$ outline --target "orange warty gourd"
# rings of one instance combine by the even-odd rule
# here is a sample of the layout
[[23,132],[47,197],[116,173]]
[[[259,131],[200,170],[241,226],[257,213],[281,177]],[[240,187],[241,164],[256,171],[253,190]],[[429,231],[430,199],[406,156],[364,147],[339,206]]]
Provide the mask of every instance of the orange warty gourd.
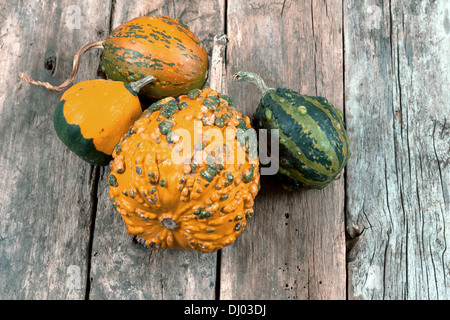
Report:
[[155,103],[148,108],[116,146],[113,153],[113,160],[110,165],[111,172],[108,181],[113,206],[122,217],[129,233],[145,240],[145,244],[152,248],[165,248],[195,250],[205,252],[215,251],[233,243],[245,228],[248,220],[253,214],[253,205],[259,189],[259,163],[254,141],[239,133],[247,133],[251,127],[249,118],[236,111],[228,97],[210,89],[200,90],[196,89],[177,98],[169,97]]

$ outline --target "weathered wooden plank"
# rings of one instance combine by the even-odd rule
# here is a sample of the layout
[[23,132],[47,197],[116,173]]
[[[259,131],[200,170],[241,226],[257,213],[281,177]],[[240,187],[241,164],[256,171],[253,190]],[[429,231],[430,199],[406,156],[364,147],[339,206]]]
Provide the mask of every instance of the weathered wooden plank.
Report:
[[[345,299],[346,288],[344,216],[344,185],[343,178],[322,190],[292,192],[284,191],[274,177],[262,176],[261,181],[262,187],[255,204],[255,216],[235,244],[222,250],[221,264],[221,299]],[[261,75],[270,87],[279,86],[287,87],[308,95],[323,95],[338,108],[343,108],[342,5],[340,1],[280,1],[276,2],[260,1],[242,1],[230,0],[228,4],[227,34],[229,38],[227,53],[228,93],[239,109],[249,116],[255,111],[260,95],[256,88],[249,84],[242,85],[230,82],[232,75],[239,70],[253,71]]]
[[448,56],[450,50],[449,3],[444,1],[359,1],[347,0],[345,4],[346,118],[354,154],[347,167],[347,194],[348,198],[347,231],[352,238],[348,261],[350,299],[449,299],[450,258],[447,250],[449,235],[450,212],[449,193],[450,169],[450,131],[449,127],[450,73],[450,62]]
[[[0,228],[0,299],[81,299],[85,297],[88,269],[88,247],[90,235],[91,211],[91,188],[95,171],[65,147],[58,139],[53,129],[53,113],[61,95],[20,81],[18,76],[21,71],[35,79],[60,84],[71,73],[73,57],[78,48],[97,37],[97,33],[108,27],[109,10],[103,10],[102,4],[89,1],[78,1],[76,6],[70,1],[61,0],[56,3],[52,1],[2,1],[0,13],[0,171],[0,214],[2,222]],[[96,77],[100,52],[91,52],[84,57],[76,81]]]
[[[217,253],[206,254],[195,252],[163,250],[153,251],[136,242],[127,232],[123,220],[113,209],[109,196],[109,188],[107,184],[109,168],[102,168],[98,189],[98,203],[92,253],[92,262],[90,299],[214,299],[215,295]],[[211,55],[213,40],[215,34],[223,33],[223,19],[224,1],[210,1],[206,2],[196,1],[173,2],[159,1],[132,4],[128,1],[116,1],[113,7],[112,26],[115,27],[135,17],[149,14],[168,15],[174,18],[180,18],[200,38]]]

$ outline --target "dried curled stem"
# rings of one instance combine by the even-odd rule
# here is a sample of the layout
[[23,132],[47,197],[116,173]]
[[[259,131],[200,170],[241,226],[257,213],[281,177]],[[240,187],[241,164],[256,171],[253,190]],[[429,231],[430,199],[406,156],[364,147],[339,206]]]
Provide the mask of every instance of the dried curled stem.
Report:
[[244,71],[239,71],[239,72],[233,75],[233,80],[239,82],[244,82],[246,81],[254,83],[261,92],[263,96],[270,91],[275,91],[275,88],[271,88],[267,86],[261,77],[257,74],[252,72]]
[[20,78],[29,83],[33,84],[37,86],[43,86],[49,90],[58,92],[63,90],[68,87],[75,77],[78,71],[80,58],[87,50],[98,48],[102,48],[104,41],[95,41],[86,44],[78,50],[74,57],[73,64],[73,69],[71,74],[68,79],[58,86],[54,86],[47,82],[43,82],[34,80],[26,76],[22,73],[19,74]]

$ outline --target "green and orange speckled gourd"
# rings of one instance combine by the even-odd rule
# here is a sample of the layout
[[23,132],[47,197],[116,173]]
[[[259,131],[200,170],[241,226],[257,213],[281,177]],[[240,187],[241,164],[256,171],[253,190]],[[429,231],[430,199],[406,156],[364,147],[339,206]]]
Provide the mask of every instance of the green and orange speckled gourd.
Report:
[[319,189],[323,188],[335,180],[342,171],[346,164],[350,155],[349,139],[344,125],[342,112],[338,109],[333,107],[325,98],[302,95],[292,90],[283,88],[268,88],[259,75],[249,72],[241,71],[234,75],[234,79],[238,81],[250,81],[257,85],[262,93],[262,97],[254,115],[255,126],[259,129],[278,129],[279,139],[279,168],[278,175],[283,186],[289,190],[293,190],[310,188]]
[[[253,203],[259,189],[259,159],[257,154],[249,152],[250,142],[240,139],[237,132],[251,128],[250,119],[237,111],[229,98],[211,89],[201,90],[196,89],[177,98],[168,97],[153,104],[147,109],[115,147],[108,180],[113,207],[122,217],[129,233],[138,237],[150,247],[193,250],[205,252],[215,251],[233,243],[245,228],[248,220],[253,214]],[[221,134],[227,140],[216,140],[217,134]],[[238,161],[238,154],[244,155],[246,161]],[[197,132],[199,123],[203,129]]]
[[166,16],[156,16],[152,15],[136,18],[117,27],[106,40],[90,42],[79,49],[74,58],[72,74],[61,85],[55,86],[47,82],[36,81],[20,73],[20,77],[24,80],[35,85],[43,86],[52,91],[61,91],[67,88],[76,76],[79,66],[80,58],[86,51],[96,48],[104,48],[100,67],[109,79],[126,82],[134,82],[150,75],[154,76],[156,80],[142,89],[141,94],[157,100],[170,96],[175,97],[195,89],[201,89],[205,83],[208,67],[208,58],[206,50],[202,43],[194,33],[178,19],[172,19]]
[[176,96],[186,93],[195,88],[202,88],[205,81],[208,64],[208,59],[206,51],[200,40],[179,20],[175,20],[165,16],[144,16],[132,20],[116,28],[103,44],[104,50],[100,68],[110,79],[128,82],[135,81],[149,75],[155,76],[157,80],[143,88],[142,93],[152,98],[159,99],[170,96]]
[[57,135],[67,147],[85,161],[93,165],[107,165],[112,158],[112,154],[114,147],[120,139],[129,129],[132,124],[141,116],[142,112],[140,101],[137,95],[141,88],[155,79],[152,75],[132,83],[127,83],[102,79],[88,80],[77,83],[64,92],[54,114],[54,128]]

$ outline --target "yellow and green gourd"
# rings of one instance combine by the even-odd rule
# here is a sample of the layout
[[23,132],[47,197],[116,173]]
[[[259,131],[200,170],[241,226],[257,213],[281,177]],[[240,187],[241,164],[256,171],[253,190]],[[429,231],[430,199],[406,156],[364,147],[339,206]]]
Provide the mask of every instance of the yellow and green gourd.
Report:
[[262,97],[254,115],[255,126],[259,129],[267,129],[270,134],[270,129],[278,129],[279,141],[279,168],[278,175],[283,186],[289,190],[305,189],[309,188],[320,189],[334,181],[344,168],[350,155],[349,139],[344,125],[342,112],[329,103],[326,98],[302,95],[290,89],[282,88],[269,88],[258,74],[250,72],[241,71],[234,75],[234,79],[238,81],[249,81],[257,85],[262,93]]
[[102,79],[88,80],[77,83],[64,92],[54,114],[54,128],[59,139],[72,151],[84,160],[93,165],[107,165],[112,158],[112,154],[114,147],[120,139],[129,129],[132,125],[142,114],[141,104],[137,94],[142,87],[156,79],[152,75],[132,83],[127,83]]

